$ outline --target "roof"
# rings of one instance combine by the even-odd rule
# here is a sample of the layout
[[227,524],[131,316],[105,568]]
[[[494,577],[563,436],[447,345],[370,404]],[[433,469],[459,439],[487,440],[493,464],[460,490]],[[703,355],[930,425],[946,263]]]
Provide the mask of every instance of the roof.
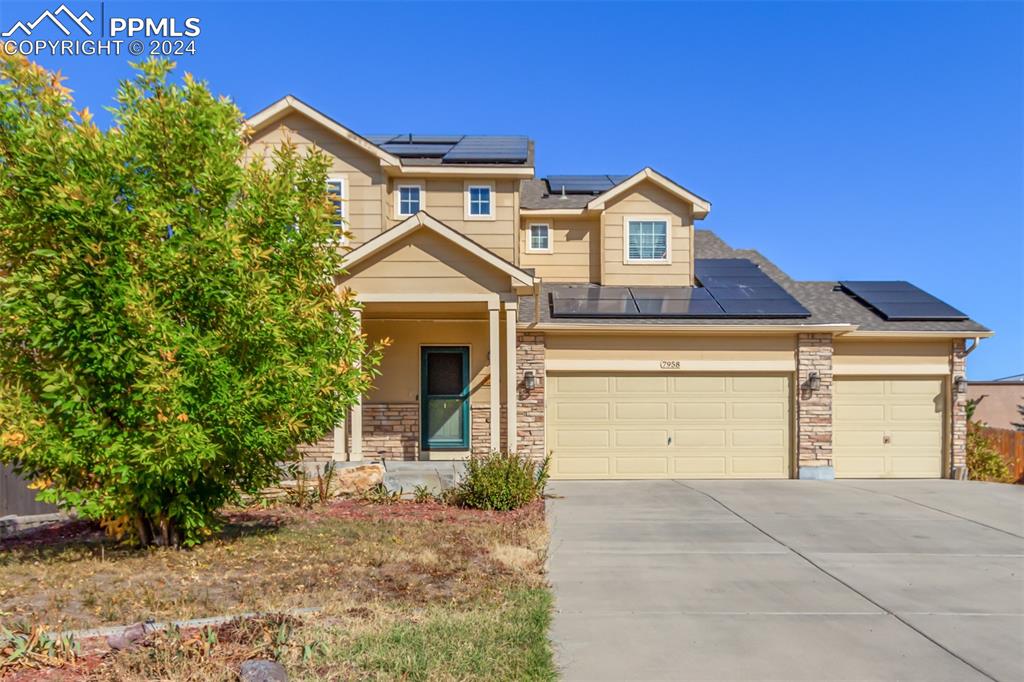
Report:
[[971,384],[979,384],[990,385],[995,384],[997,385],[1002,384],[1011,385],[1020,383],[1024,383],[1024,373],[996,379],[984,381],[970,381]]
[[430,165],[435,166],[468,165],[530,166],[532,162],[532,144],[528,136],[514,135],[468,135],[464,134],[442,135],[408,133],[398,134],[367,135],[367,139],[385,151],[398,157],[407,165]]
[[[688,318],[684,320],[660,318],[629,318],[628,325],[658,326],[737,326],[790,327],[799,326],[818,327],[828,325],[856,325],[858,332],[922,332],[987,335],[990,330],[973,320],[955,321],[886,321],[840,289],[837,281],[795,281],[758,251],[732,248],[710,230],[695,230],[695,258],[745,258],[755,263],[772,279],[811,312],[810,317],[797,320],[783,319]],[[625,320],[614,318],[552,318],[549,305],[541,305],[540,323],[549,324],[622,326]],[[521,321],[533,323],[534,309],[533,296],[521,297],[520,308]],[[542,302],[550,300],[550,292],[567,285],[542,283]]]
[[[608,202],[642,182],[652,182],[666,191],[683,199],[694,206],[694,218],[704,218],[711,208],[710,202],[649,167],[627,176],[610,174],[566,176],[553,176],[541,179],[523,180],[520,186],[520,207],[526,210],[557,210],[561,209],[580,210],[602,210]],[[568,178],[575,181],[590,180],[605,180],[602,184],[608,188],[600,192],[560,191],[558,178]]]

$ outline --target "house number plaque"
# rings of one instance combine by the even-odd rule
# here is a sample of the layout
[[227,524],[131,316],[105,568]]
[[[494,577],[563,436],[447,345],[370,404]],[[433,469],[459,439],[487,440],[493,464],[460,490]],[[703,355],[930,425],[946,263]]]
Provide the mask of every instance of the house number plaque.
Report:
[[661,360],[660,363],[660,369],[680,369],[681,365],[680,361],[676,360]]

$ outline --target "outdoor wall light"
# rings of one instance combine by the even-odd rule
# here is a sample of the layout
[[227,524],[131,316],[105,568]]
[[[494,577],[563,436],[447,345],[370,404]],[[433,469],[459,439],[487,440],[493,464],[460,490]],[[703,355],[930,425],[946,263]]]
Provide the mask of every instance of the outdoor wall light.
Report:
[[523,381],[524,387],[528,390],[533,390],[537,385],[537,378],[535,374],[532,370],[527,370],[524,372]]
[[968,383],[964,376],[958,376],[954,378],[954,387],[955,393],[960,394],[965,394],[967,391]]
[[816,391],[820,389],[821,381],[820,376],[818,372],[813,371],[808,374],[806,382],[807,387],[811,392]]

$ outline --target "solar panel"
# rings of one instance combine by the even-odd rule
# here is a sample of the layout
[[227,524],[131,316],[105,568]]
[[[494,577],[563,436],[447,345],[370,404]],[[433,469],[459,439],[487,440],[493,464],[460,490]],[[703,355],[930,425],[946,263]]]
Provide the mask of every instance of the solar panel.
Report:
[[636,287],[631,290],[641,315],[653,317],[718,317],[724,314],[723,310],[706,289],[698,288],[644,288]]
[[629,176],[593,175],[554,175],[545,178],[551,194],[559,194],[563,192],[567,194],[600,194],[626,179]]
[[438,158],[442,157],[452,149],[452,145],[444,144],[424,144],[410,143],[406,144],[386,143],[380,145],[383,150],[401,157]]
[[525,162],[528,158],[528,139],[524,136],[467,136],[461,139],[444,158],[444,163],[479,163],[483,162],[516,163]]
[[886,320],[901,321],[922,320],[939,321],[943,320],[956,321],[969,319],[967,315],[937,298],[906,281],[840,281],[840,286],[861,303],[870,308]]
[[695,274],[700,283],[723,309],[725,316],[742,318],[796,318],[809,317],[811,313],[754,263],[746,259],[695,259]]

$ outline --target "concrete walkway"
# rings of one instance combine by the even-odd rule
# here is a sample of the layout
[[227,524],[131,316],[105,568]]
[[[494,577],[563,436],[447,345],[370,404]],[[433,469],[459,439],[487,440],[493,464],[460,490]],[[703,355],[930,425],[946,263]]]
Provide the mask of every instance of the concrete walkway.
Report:
[[553,482],[549,510],[552,533],[550,576],[557,602],[552,635],[565,680],[1024,680],[1024,486],[938,481],[733,481]]

